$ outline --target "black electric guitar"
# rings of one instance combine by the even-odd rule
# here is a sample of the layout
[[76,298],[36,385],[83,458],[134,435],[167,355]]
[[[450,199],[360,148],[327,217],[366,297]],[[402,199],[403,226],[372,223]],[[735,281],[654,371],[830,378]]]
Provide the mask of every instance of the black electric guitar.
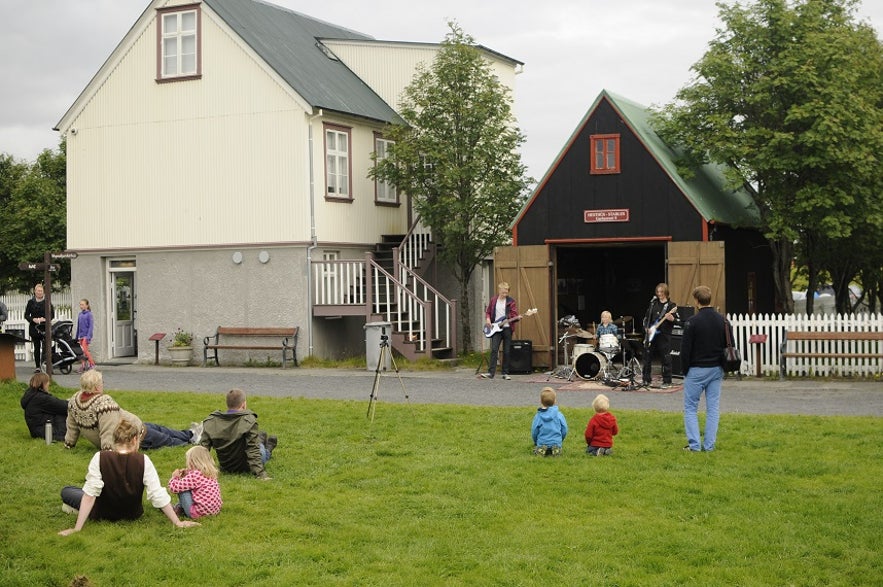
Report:
[[672,314],[676,312],[678,308],[676,304],[670,309],[661,315],[660,317],[647,331],[644,343],[644,347],[649,347],[658,332],[658,328],[663,322],[669,314]]
[[502,317],[496,321],[490,324],[485,324],[483,328],[484,335],[488,338],[490,338],[496,333],[502,331],[503,327],[517,321],[523,319],[521,318],[532,316],[538,312],[537,308],[533,308],[528,310],[523,314],[508,319],[504,317]]

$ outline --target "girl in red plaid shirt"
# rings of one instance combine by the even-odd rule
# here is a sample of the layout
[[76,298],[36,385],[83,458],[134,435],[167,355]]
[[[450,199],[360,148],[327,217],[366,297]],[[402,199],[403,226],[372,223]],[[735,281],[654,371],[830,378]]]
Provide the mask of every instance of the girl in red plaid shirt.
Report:
[[179,502],[174,507],[179,516],[185,516],[195,519],[200,517],[219,513],[222,506],[222,501],[218,479],[218,470],[208,449],[202,446],[198,445],[189,449],[186,454],[186,469],[176,469],[173,473],[168,485],[169,491],[178,495]]

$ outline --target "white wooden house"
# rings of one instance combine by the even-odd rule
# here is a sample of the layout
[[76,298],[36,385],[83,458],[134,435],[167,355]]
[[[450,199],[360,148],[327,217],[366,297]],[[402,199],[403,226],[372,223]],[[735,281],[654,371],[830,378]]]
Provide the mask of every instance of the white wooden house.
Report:
[[[385,125],[401,121],[394,108],[420,63],[431,63],[438,44],[384,41],[263,2],[251,0],[206,0],[199,2],[156,0],[151,2],[55,127],[67,137],[68,191],[68,249],[79,253],[72,266],[73,296],[89,298],[97,321],[92,349],[99,360],[130,356],[152,362],[154,347],[148,337],[180,328],[194,333],[199,343],[219,326],[299,326],[298,354],[334,358],[364,354],[364,322],[380,319],[395,323],[395,347],[407,341],[416,354],[457,347],[449,300],[419,277],[431,238],[414,223],[407,196],[367,178],[373,151],[383,152]],[[521,63],[479,46],[504,84],[511,88]],[[382,269],[369,258],[383,240],[396,248],[395,263]],[[272,352],[231,355],[231,362],[276,358]]]

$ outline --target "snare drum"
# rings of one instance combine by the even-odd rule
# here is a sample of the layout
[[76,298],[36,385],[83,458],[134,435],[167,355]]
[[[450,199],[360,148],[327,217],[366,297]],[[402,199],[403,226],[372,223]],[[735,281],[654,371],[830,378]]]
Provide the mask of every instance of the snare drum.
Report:
[[619,340],[615,334],[602,334],[599,338],[599,348],[603,353],[615,354],[619,352],[620,346]]
[[586,352],[576,357],[574,361],[574,372],[583,379],[593,379],[601,372],[606,369],[607,363],[607,359],[603,354],[596,352]]
[[573,352],[572,356],[574,359],[580,355],[586,353],[594,352],[595,346],[591,344],[575,344],[573,347]]

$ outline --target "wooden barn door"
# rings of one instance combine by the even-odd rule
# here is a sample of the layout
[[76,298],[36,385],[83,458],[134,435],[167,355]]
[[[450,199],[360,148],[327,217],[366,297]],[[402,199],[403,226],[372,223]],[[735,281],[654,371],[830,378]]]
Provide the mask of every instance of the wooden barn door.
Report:
[[725,243],[721,241],[712,242],[668,242],[668,277],[671,297],[677,304],[696,306],[690,293],[697,285],[708,285],[712,291],[712,306],[726,313],[725,250]]
[[554,318],[552,300],[550,299],[551,277],[550,248],[546,245],[497,247],[494,256],[494,291],[498,282],[505,281],[510,284],[510,295],[515,298],[520,314],[531,308],[537,308],[538,314],[520,321],[515,332],[515,339],[532,341],[533,366],[545,368],[552,364],[552,347],[550,337],[550,321]]

